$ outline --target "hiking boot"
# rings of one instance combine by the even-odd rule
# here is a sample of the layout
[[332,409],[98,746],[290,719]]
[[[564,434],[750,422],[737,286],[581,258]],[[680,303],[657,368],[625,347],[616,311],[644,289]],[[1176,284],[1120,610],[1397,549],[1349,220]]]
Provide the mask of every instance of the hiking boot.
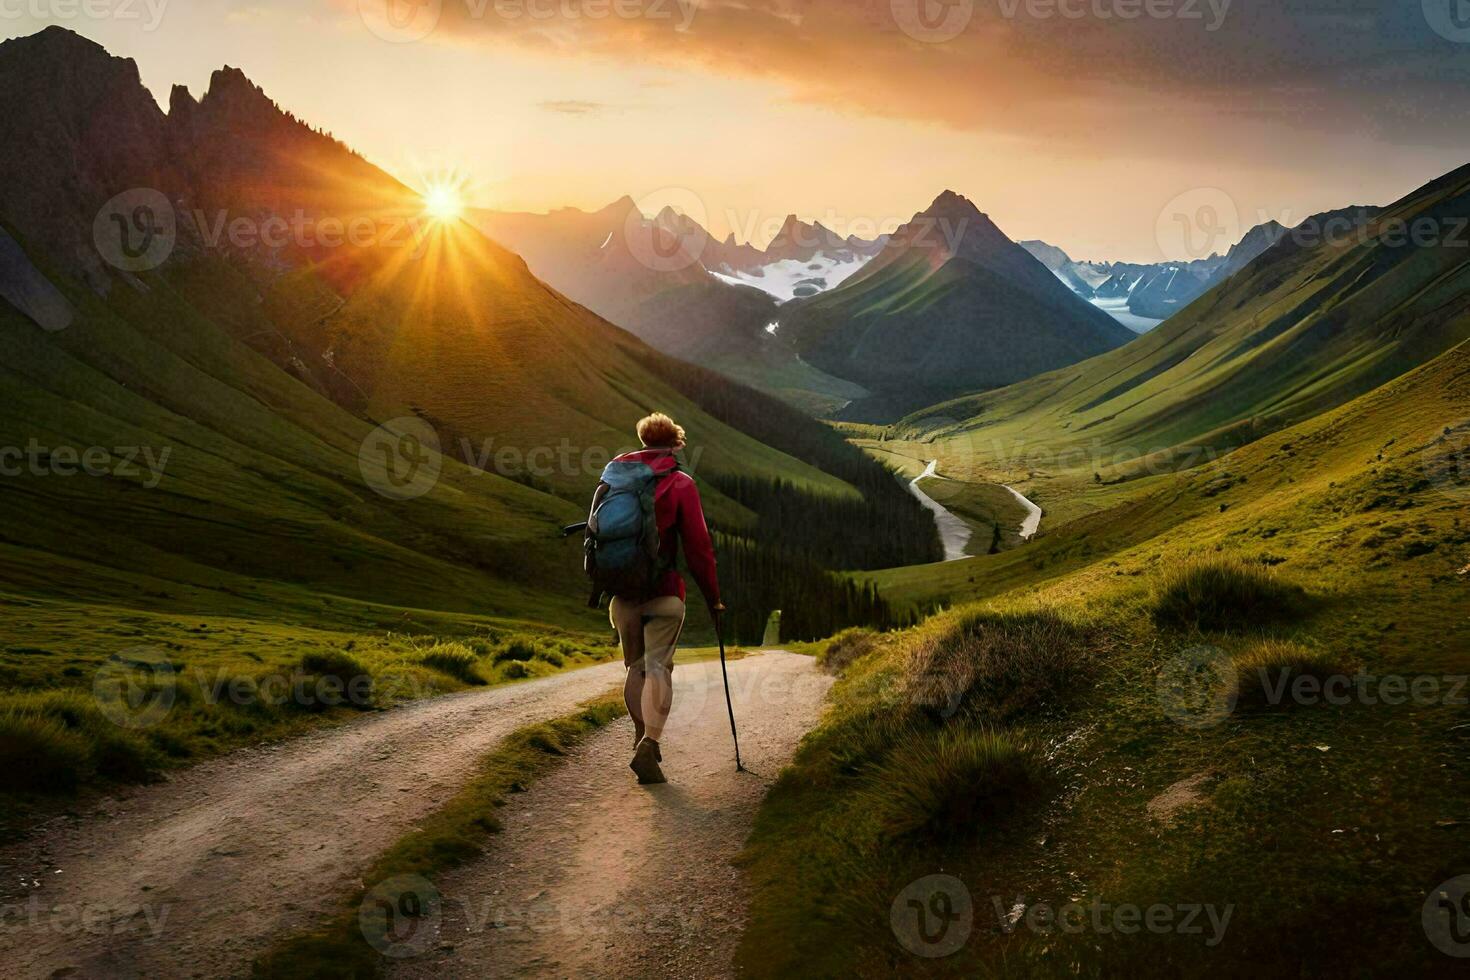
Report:
[[660,769],[661,754],[658,743],[645,737],[637,746],[634,757],[629,766],[634,771],[640,784],[652,784],[668,782]]

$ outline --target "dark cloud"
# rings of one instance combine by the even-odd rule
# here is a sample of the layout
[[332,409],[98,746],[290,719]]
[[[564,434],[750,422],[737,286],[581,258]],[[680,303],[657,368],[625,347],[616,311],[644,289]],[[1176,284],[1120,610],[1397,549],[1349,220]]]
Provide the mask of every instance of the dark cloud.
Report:
[[[1460,142],[1470,111],[1470,41],[1459,43],[1434,29],[1425,7],[1442,1],[1448,10],[1465,0],[445,0],[433,40],[513,43],[545,51],[774,81],[793,99],[843,110],[1058,141],[1096,140],[1126,129],[1150,152],[1232,139],[1222,126],[1290,126],[1298,132],[1333,131],[1446,146]],[[1404,113],[1412,105],[1433,105],[1434,113]]]

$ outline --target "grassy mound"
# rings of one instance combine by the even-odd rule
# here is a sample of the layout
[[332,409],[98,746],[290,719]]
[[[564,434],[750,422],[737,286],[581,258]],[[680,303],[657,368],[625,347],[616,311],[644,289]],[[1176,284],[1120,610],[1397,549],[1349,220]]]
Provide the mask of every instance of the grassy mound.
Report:
[[479,672],[480,658],[471,650],[463,644],[455,642],[437,643],[420,657],[419,663],[430,669],[435,670],[468,684],[477,686],[487,684],[486,680]]
[[10,700],[0,719],[0,792],[66,792],[92,779],[126,782],[144,781],[152,776],[166,761],[156,742],[118,725],[103,712],[97,701],[81,693],[56,691],[32,694]]
[[879,641],[879,634],[869,628],[855,627],[840,632],[833,636],[821,651],[818,659],[824,669],[833,674],[840,674],[852,663],[875,649]]
[[369,669],[349,653],[339,650],[323,650],[306,653],[301,659],[300,672],[293,680],[292,704],[307,710],[316,711],[346,705],[361,709],[371,708],[373,701],[373,680]]
[[1051,612],[997,613],[982,610],[960,618],[952,627],[931,633],[911,648],[905,669],[905,681],[909,702],[943,718],[962,712],[1004,722],[1061,702],[1069,692],[1085,685],[1101,649],[1106,646],[1105,638]]
[[1305,591],[1280,577],[1266,567],[1232,559],[1194,559],[1168,572],[1159,585],[1153,599],[1151,612],[1155,622],[1162,626],[1211,630],[1242,630],[1265,623],[1279,622],[1302,613],[1307,605]]
[[[1296,703],[1291,692],[1297,678],[1311,678],[1319,685],[1331,678],[1351,675],[1355,667],[1347,658],[1290,641],[1270,639],[1254,642],[1233,658],[1237,676],[1237,706],[1246,709],[1289,707]],[[1314,685],[1314,696],[1322,690]]]
[[1022,734],[963,728],[942,732],[937,738],[917,736],[900,740],[900,747],[858,794],[859,807],[875,814],[885,839],[922,843],[942,843],[979,837],[985,828],[1033,800],[1047,781],[1040,755]]

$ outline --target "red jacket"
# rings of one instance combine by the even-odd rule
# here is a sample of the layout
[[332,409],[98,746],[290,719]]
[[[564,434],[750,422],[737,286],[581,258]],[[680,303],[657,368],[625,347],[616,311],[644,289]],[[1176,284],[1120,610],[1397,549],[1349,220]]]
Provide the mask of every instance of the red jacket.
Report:
[[[660,538],[660,555],[669,568],[656,590],[655,596],[675,596],[686,600],[686,583],[675,565],[681,538],[685,562],[709,606],[718,605],[720,598],[713,545],[703,512],[699,492],[692,478],[681,470],[659,480],[655,490],[655,516]],[[647,449],[622,455],[617,460],[642,462],[658,473],[670,473],[678,464],[673,452],[666,449]]]

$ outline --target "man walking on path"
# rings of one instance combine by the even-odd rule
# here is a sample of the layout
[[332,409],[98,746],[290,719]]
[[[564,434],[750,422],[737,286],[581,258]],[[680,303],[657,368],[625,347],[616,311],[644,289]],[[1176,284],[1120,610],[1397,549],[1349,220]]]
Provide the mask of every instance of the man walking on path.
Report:
[[636,432],[644,449],[617,458],[621,461],[644,463],[660,476],[654,494],[654,512],[659,538],[659,563],[664,570],[647,602],[614,597],[610,605],[610,619],[619,636],[627,670],[624,693],[626,705],[635,727],[635,753],[631,765],[641,783],[662,783],[660,739],[673,702],[672,672],[675,650],[685,617],[686,586],[676,564],[681,539],[686,563],[708,605],[717,626],[724,607],[720,601],[713,546],[694,479],[679,469],[675,453],[685,446],[685,430],[666,415],[657,412],[639,421]]

